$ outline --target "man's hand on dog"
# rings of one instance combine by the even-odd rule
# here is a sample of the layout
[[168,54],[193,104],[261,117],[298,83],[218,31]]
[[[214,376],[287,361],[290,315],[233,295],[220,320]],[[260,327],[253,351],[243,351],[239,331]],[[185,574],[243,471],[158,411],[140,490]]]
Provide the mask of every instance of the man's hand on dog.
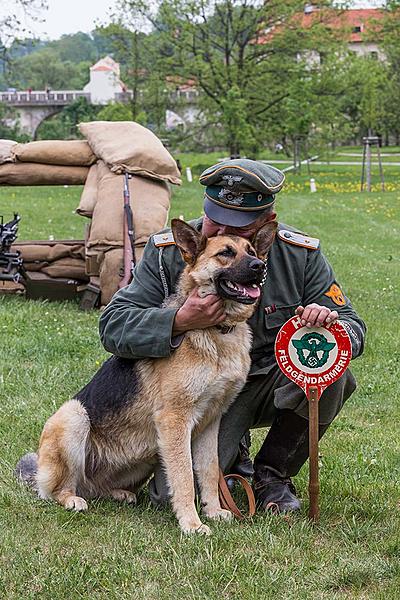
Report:
[[203,329],[217,325],[224,321],[226,317],[224,310],[224,302],[218,295],[211,294],[202,298],[198,294],[196,287],[189,295],[182,307],[176,313],[173,329],[173,335],[178,335],[187,331],[197,329]]
[[329,327],[333,323],[340,317],[336,310],[332,311],[327,307],[313,303],[306,306],[307,307],[300,306],[296,309],[296,313],[301,319],[301,324],[308,327],[321,326]]
[[[202,298],[198,294],[195,288],[190,294],[184,304],[178,311],[175,317],[173,331],[173,335],[177,335],[193,329],[202,329],[214,326],[223,322],[226,317],[224,310],[223,300],[216,295],[212,294]],[[320,326],[328,327],[337,320],[339,316],[336,310],[332,311],[327,307],[312,303],[305,307],[299,306],[296,310],[296,314],[300,316],[302,325],[307,327]]]

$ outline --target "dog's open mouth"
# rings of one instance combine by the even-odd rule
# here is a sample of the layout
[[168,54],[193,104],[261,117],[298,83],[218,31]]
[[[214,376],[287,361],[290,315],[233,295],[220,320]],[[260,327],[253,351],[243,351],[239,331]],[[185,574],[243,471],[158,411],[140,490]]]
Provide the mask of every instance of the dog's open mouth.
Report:
[[240,283],[225,279],[219,278],[215,281],[218,295],[223,298],[246,304],[250,304],[255,303],[258,298],[260,297],[261,293],[260,287],[255,283],[245,285]]

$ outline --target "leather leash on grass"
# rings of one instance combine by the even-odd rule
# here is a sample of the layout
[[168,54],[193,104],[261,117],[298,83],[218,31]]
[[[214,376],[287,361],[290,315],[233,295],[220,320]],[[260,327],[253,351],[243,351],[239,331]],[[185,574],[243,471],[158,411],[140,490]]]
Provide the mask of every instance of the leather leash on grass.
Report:
[[[219,494],[221,506],[223,508],[230,511],[234,516],[240,520],[243,520],[247,517],[252,517],[255,513],[256,507],[254,494],[250,484],[245,478],[237,474],[229,474],[224,476],[220,469],[219,482]],[[244,515],[237,506],[231,494],[226,482],[229,479],[235,479],[241,484],[247,496],[248,502],[248,514]]]

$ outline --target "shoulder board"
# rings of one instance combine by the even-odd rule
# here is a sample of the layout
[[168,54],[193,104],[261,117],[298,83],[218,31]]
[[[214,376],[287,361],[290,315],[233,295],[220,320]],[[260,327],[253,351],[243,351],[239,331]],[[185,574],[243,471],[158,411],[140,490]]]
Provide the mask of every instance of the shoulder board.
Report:
[[319,248],[320,242],[318,238],[309,237],[299,233],[286,230],[278,230],[278,237],[282,240],[290,244],[307,248],[311,250],[315,250]]
[[175,241],[172,232],[165,232],[167,233],[162,233],[153,235],[153,240],[156,247],[159,247],[171,245],[175,245]]

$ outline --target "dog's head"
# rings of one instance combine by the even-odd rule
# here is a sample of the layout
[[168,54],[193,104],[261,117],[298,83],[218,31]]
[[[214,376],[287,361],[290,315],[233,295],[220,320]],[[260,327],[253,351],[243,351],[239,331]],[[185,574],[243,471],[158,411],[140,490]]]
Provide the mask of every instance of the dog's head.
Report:
[[225,300],[237,303],[250,305],[255,304],[261,293],[260,286],[264,273],[265,266],[264,261],[274,239],[277,225],[275,221],[269,222],[256,233],[252,241],[233,235],[216,236],[207,239],[188,224],[175,218],[172,222],[172,230],[176,243],[180,250],[183,258],[188,265],[186,271],[193,287],[197,286],[199,290],[199,295],[216,294]]

